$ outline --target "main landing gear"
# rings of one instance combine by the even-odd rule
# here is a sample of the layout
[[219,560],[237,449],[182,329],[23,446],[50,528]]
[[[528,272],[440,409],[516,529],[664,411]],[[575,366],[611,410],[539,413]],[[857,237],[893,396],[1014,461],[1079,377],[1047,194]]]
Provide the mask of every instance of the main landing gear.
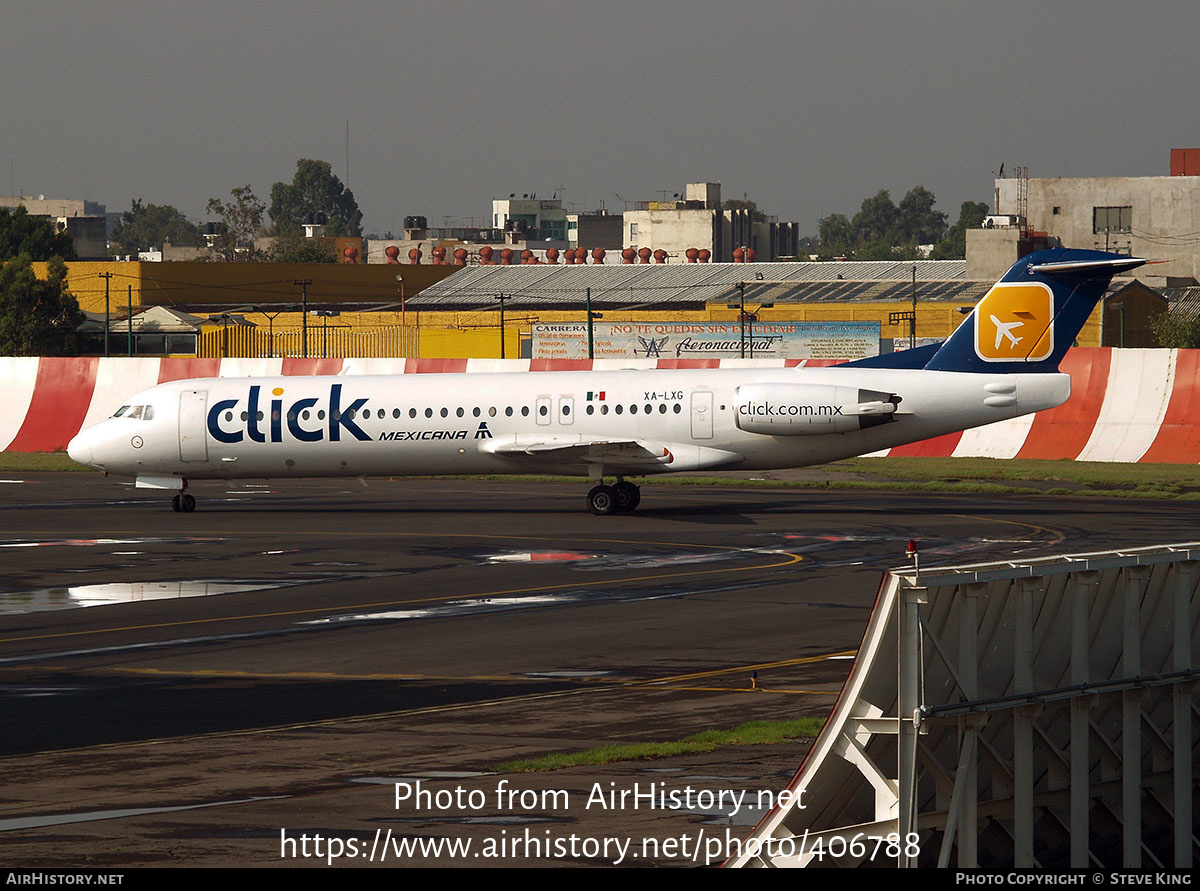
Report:
[[632,483],[619,479],[617,483],[612,486],[601,484],[594,487],[588,494],[587,498],[588,508],[594,515],[605,515],[632,512],[640,502],[640,489]]

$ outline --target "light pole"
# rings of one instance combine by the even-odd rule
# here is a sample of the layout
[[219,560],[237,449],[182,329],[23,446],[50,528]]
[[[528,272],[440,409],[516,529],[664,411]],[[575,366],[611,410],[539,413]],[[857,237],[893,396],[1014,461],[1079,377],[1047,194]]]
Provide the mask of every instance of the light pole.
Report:
[[228,330],[228,323],[234,317],[228,312],[224,312],[219,314],[209,315],[208,320],[214,322],[221,322],[223,327],[222,350],[222,358],[228,358],[229,353]]
[[750,313],[746,314],[750,323],[749,334],[750,355],[749,358],[754,359],[753,329],[753,325],[757,318],[758,313],[764,309],[773,308],[774,304],[772,302],[760,304],[757,309]]
[[244,311],[262,314],[268,318],[269,322],[269,344],[268,346],[269,358],[273,358],[273,320],[284,312],[288,310],[289,306],[271,313],[252,305],[245,307]]
[[104,336],[104,355],[107,359],[109,355],[109,336],[110,314],[110,280],[114,274],[110,272],[98,273],[98,276],[105,279],[105,313]]
[[594,359],[594,337],[593,320],[603,318],[603,314],[598,312],[593,312],[591,308],[591,302],[590,287],[586,289],[586,305],[587,321],[588,343],[588,359]]
[[322,318],[322,358],[327,358],[327,318],[340,316],[340,311],[332,310],[314,310],[312,314]]
[[746,333],[745,318],[745,281],[738,283],[740,311],[739,315],[741,327],[740,328],[740,358],[745,358],[745,344]]
[[506,358],[505,353],[505,327],[504,304],[505,300],[510,299],[512,295],[497,294],[495,298],[499,301],[500,313],[500,359]]
[[398,274],[394,277],[398,283],[400,291],[402,315],[402,325],[406,325],[405,291],[404,280],[402,274]]
[[302,290],[302,357],[308,358],[307,317],[307,286],[312,283],[312,279],[295,280],[292,284],[301,286]]
[[917,300],[916,277],[917,267],[915,263],[912,267],[912,314],[910,322],[910,349],[915,348],[916,315],[917,305]]

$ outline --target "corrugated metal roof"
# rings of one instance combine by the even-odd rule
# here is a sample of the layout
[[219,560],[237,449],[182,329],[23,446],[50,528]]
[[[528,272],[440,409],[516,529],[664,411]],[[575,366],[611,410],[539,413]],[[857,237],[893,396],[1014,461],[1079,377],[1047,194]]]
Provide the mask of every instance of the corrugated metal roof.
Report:
[[551,266],[470,266],[429,287],[408,301],[412,306],[491,305],[499,293],[510,297],[515,305],[579,304],[590,287],[594,303],[612,305],[703,304],[719,300],[740,282],[752,283],[760,276],[764,286],[781,282],[834,284],[878,282],[902,289],[906,282],[911,294],[912,269],[917,266],[918,297],[930,282],[957,283],[965,281],[965,260],[937,261],[804,262],[759,264],[638,264]]
[[[747,303],[811,303],[870,302],[891,303],[911,301],[913,289],[911,282],[881,281],[815,281],[793,284],[766,284],[747,283],[744,296]],[[975,303],[993,286],[989,281],[946,281],[925,282],[917,280],[917,298],[919,302],[952,302]],[[739,302],[739,287],[733,286],[718,294],[712,302],[730,304]]]
[[1159,291],[1169,302],[1169,310],[1173,313],[1177,313],[1186,318],[1192,318],[1200,316],[1200,287],[1184,287],[1182,288],[1164,288]]

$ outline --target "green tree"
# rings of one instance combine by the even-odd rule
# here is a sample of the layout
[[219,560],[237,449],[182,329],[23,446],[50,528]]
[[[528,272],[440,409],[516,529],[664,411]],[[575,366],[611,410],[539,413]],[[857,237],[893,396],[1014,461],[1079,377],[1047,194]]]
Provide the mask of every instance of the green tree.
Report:
[[114,254],[134,254],[141,250],[152,250],[161,248],[164,242],[168,240],[173,244],[194,246],[204,244],[199,229],[193,224],[175,207],[167,205],[144,204],[140,198],[131,202],[131,209],[122,213],[121,218],[114,227],[110,240]]
[[84,318],[77,301],[66,289],[67,267],[60,257],[50,258],[47,280],[38,279],[32,267],[33,259],[27,254],[22,254],[0,266],[0,355],[15,356],[45,356],[77,354],[83,341],[79,328]]
[[909,190],[899,204],[898,243],[913,245],[938,243],[945,234],[947,226],[947,214],[933,210],[937,198],[923,186],[918,185]]
[[885,239],[860,243],[854,248],[853,259],[861,261],[882,260],[894,261],[924,259],[915,243],[896,245]]
[[936,246],[931,255],[931,259],[965,259],[965,234],[968,229],[979,228],[988,212],[988,205],[980,202],[966,201],[961,204],[958,221],[947,232],[945,236]]
[[854,233],[849,219],[844,215],[835,213],[822,218],[819,223],[820,256],[828,258],[843,255],[851,251],[855,242]]
[[863,201],[859,212],[852,219],[851,224],[856,244],[877,241],[885,241],[893,245],[899,243],[898,226],[900,219],[900,212],[891,199],[888,190],[880,190],[876,195]]
[[47,218],[28,214],[26,208],[22,206],[11,212],[0,208],[0,261],[27,254],[32,261],[47,261],[54,257],[72,260],[77,258],[70,235],[64,231],[58,231],[53,223]]
[[298,230],[308,217],[321,213],[325,215],[326,234],[333,236],[362,236],[361,224],[362,216],[353,195],[332,172],[331,165],[325,161],[300,158],[292,183],[277,182],[272,186],[269,214],[272,220],[275,234]]
[[1200,317],[1188,317],[1173,311],[1159,312],[1149,320],[1149,325],[1156,338],[1159,347],[1181,349],[1200,347]]
[[277,236],[272,247],[268,253],[268,259],[274,262],[289,263],[337,263],[336,247],[332,239],[306,238],[300,231],[290,230]]
[[262,260],[262,253],[254,248],[254,240],[263,230],[262,218],[266,206],[253,194],[250,185],[231,189],[231,201],[226,203],[216,198],[209,199],[206,212],[220,216],[219,232],[213,242],[213,251],[222,259],[228,262],[248,262]]

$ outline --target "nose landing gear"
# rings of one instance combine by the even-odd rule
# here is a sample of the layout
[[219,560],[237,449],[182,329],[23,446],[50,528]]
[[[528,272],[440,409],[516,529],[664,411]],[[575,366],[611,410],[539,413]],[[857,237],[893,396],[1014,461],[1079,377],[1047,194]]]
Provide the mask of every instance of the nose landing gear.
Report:
[[[171,505],[174,512],[194,512],[196,505],[196,499],[185,491],[172,497]],[[183,485],[186,489],[186,480]]]

